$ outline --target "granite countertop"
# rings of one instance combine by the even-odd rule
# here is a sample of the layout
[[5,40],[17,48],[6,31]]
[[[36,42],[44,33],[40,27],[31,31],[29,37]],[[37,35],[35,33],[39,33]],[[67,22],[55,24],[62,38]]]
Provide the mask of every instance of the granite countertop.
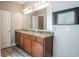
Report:
[[24,33],[25,34],[32,35],[38,37],[46,38],[47,37],[53,36],[53,32],[49,33],[50,32],[44,32],[40,31],[42,32],[37,31],[27,30],[21,29],[17,29],[16,32]]

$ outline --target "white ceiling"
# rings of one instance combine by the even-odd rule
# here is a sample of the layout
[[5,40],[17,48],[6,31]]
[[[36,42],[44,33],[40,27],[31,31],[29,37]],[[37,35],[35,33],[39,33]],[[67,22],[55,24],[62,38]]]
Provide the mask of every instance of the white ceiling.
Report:
[[22,5],[28,1],[12,1],[10,2]]

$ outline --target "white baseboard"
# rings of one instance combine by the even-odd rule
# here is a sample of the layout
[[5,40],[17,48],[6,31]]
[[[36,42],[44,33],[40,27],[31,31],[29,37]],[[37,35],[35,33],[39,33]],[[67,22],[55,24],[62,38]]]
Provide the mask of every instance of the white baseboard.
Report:
[[[16,43],[12,43],[14,44],[10,44],[12,45],[10,46],[9,47],[14,46],[16,45]],[[0,47],[0,51],[1,49],[5,49],[3,48],[1,48]],[[8,47],[4,47],[7,48],[8,48]]]
[[12,45],[11,43],[11,46],[15,46],[16,44],[17,43],[13,43]]

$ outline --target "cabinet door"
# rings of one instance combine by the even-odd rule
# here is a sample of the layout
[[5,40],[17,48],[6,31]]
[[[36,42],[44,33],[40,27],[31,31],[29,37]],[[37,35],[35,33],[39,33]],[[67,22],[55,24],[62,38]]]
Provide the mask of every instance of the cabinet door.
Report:
[[1,11],[0,13],[0,50],[1,48]]
[[15,33],[16,39],[15,37],[16,41],[17,46],[19,43],[19,33],[17,32]]
[[19,36],[19,40],[18,38],[19,44],[19,45],[22,49],[24,47],[23,43],[24,43],[23,39],[24,41],[23,36],[24,35],[20,33]]
[[24,35],[24,50],[28,52],[30,55],[31,53],[31,41],[28,35]]
[[46,39],[40,37],[36,37],[36,41],[41,43],[44,44],[45,44],[44,40]]
[[35,41],[32,41],[32,56],[38,57],[42,57],[43,55],[43,45]]

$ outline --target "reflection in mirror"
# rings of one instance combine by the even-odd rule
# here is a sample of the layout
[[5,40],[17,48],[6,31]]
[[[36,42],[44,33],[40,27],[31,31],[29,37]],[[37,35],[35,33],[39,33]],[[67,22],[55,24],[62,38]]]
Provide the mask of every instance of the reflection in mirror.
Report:
[[38,16],[38,29],[44,30],[44,16]]
[[35,29],[46,30],[46,8],[43,9],[38,11],[37,11],[32,14],[32,29]]

